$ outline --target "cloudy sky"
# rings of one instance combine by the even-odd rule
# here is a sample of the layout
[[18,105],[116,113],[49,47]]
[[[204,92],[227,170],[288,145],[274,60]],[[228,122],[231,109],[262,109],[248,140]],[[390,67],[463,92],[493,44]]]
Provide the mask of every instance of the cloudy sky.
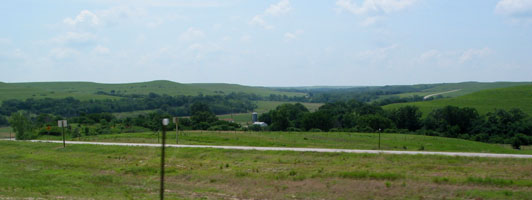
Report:
[[474,81],[532,81],[532,0],[353,0],[310,1],[306,0],[276,0],[258,1],[236,0],[213,1],[209,0],[90,0],[64,1],[19,0],[2,2],[0,6],[0,82],[65,81],[89,81],[111,83],[169,80],[183,83],[218,82],[266,86],[357,85],[374,85]]

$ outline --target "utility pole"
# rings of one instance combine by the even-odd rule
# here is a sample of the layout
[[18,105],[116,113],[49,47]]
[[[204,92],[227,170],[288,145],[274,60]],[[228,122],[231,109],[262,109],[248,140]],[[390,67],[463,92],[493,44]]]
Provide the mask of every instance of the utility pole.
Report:
[[165,155],[165,147],[166,131],[166,127],[169,123],[169,121],[166,117],[162,122],[163,125],[162,130],[163,131],[162,136],[161,156],[161,162],[160,181],[160,199],[163,200],[164,198],[164,179]]

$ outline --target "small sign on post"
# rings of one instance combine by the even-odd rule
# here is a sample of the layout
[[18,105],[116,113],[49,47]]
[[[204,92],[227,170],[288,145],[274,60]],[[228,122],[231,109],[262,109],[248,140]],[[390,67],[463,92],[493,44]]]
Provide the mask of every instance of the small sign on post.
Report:
[[58,127],[62,127],[62,131],[63,143],[64,148],[66,147],[65,140],[64,128],[67,127],[67,120],[58,120]]

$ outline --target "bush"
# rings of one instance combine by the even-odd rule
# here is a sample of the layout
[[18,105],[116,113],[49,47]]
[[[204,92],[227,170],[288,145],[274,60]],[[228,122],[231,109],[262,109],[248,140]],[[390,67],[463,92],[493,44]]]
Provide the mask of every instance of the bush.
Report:
[[317,128],[313,128],[308,131],[310,132],[321,132],[323,131]]
[[38,135],[56,135],[54,136],[62,135],[62,128],[54,126],[51,126],[49,131],[47,128],[48,127],[44,127],[38,130]]
[[30,119],[29,114],[25,112],[21,111],[15,113],[13,113],[9,119],[9,123],[13,129],[16,134],[16,136],[15,136],[17,140],[25,140],[32,139],[36,137],[36,134],[33,133],[31,129],[32,125]]

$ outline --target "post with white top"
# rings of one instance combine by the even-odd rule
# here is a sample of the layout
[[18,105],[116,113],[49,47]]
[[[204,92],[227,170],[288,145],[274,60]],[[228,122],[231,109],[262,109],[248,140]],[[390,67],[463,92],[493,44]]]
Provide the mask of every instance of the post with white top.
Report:
[[162,121],[162,131],[163,129],[162,138],[161,159],[161,167],[160,176],[161,174],[160,181],[160,199],[163,200],[164,198],[164,179],[165,155],[165,147],[166,131],[166,127],[169,123],[169,120],[166,118],[165,117]]

